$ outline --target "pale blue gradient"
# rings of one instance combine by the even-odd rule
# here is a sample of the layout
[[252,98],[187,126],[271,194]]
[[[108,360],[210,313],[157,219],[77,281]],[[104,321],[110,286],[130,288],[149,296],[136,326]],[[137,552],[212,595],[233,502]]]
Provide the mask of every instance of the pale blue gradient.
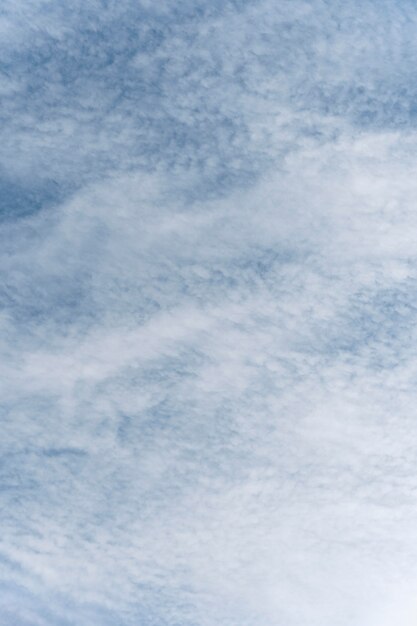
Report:
[[62,2],[6,2],[0,10],[0,303],[0,626],[413,626],[417,617],[417,478],[415,468],[417,381],[417,105],[417,7],[414,2],[386,0],[357,2],[284,0],[185,2],[110,1]]

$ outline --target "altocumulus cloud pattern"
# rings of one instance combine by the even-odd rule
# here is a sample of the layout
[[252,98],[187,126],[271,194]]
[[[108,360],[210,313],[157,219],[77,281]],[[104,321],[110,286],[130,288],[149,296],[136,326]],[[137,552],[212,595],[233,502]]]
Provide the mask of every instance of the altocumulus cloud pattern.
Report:
[[415,0],[70,0],[3,0],[0,9],[0,298],[0,405],[0,626],[416,626],[417,612],[417,5]]

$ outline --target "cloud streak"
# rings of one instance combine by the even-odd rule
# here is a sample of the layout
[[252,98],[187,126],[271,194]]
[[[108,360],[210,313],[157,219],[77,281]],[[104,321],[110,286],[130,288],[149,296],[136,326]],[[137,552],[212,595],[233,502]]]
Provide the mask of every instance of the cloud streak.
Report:
[[415,527],[416,267],[414,66],[416,10],[411,2],[291,2],[166,3],[163,7],[127,1],[75,3],[70,13],[62,4],[38,1],[23,8],[6,2],[2,11],[2,104],[0,270],[1,317],[0,623],[22,626],[114,625],[350,626],[411,624],[416,582]]

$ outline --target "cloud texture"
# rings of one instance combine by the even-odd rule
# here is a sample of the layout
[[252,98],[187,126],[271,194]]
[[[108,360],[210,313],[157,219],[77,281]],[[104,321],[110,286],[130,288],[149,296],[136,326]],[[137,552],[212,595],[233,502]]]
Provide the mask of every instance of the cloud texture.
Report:
[[417,332],[417,122],[415,63],[417,56],[417,7],[413,1],[199,1],[153,3],[145,1],[5,2],[0,13],[1,52],[0,233],[0,401],[0,625],[26,626],[412,626],[417,618],[417,485],[416,466]]

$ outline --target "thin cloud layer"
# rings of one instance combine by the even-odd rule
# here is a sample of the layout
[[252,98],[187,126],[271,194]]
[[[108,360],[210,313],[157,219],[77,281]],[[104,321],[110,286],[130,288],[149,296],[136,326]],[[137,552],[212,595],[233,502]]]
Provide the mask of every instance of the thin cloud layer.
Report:
[[0,624],[22,626],[196,626],[350,626],[411,625],[415,616],[417,511],[414,444],[416,383],[416,146],[414,75],[416,9],[412,2],[250,2],[156,4],[126,1],[74,3],[70,11],[58,2],[4,3],[0,24],[2,39],[1,246],[1,411]]

